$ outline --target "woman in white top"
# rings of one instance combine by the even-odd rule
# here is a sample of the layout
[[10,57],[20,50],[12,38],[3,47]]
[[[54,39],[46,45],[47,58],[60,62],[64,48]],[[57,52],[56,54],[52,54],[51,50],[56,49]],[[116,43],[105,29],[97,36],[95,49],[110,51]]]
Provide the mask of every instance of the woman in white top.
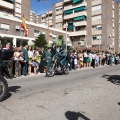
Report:
[[32,47],[29,46],[28,49],[28,55],[29,59],[28,66],[28,73],[30,76],[31,72],[32,64],[32,60],[33,54]]
[[18,48],[15,48],[14,57],[14,69],[15,71],[14,72],[15,76],[13,77],[17,77],[21,76],[21,68],[20,59],[21,53],[20,53]]

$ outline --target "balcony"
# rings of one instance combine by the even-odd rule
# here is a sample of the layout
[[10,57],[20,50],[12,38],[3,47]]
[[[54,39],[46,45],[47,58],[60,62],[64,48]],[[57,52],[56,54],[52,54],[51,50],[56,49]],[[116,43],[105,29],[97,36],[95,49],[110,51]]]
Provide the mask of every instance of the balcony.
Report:
[[80,21],[78,22],[74,22],[74,26],[86,26],[87,24],[87,22],[85,21]]
[[70,32],[70,37],[75,36],[80,36],[87,35],[87,32],[85,31],[78,31],[74,32]]
[[94,20],[96,21],[92,21],[92,25],[97,25],[102,24],[102,20]]
[[83,6],[87,6],[87,3],[86,2],[82,2],[84,3],[74,6],[72,4],[68,6],[64,6],[64,11],[67,10],[72,9]]
[[70,19],[75,17],[84,15],[87,16],[87,12],[85,11],[81,11],[83,12],[71,13],[73,14],[64,15],[64,20]]
[[60,23],[58,22],[62,23],[63,20],[60,18],[61,19],[56,19],[56,23]]
[[102,4],[102,0],[95,0],[97,1],[92,1],[92,6],[94,6]]
[[92,33],[92,35],[101,35],[102,34],[102,30],[93,30]]
[[[87,22],[85,21],[80,21],[72,23],[75,25],[73,26],[86,26],[87,24]],[[64,28],[66,28],[66,24],[64,24]]]
[[[57,7],[62,6],[62,2],[59,2],[55,4],[56,6]],[[67,1],[68,0],[66,0],[66,1]]]
[[4,16],[14,17],[13,16],[13,14],[5,12],[2,12],[1,10],[0,14]]
[[92,16],[98,15],[102,14],[102,10],[95,10],[97,11],[92,11]]
[[100,40],[92,40],[92,45],[101,45],[102,43],[102,41]]
[[61,9],[60,11],[56,11],[56,13],[54,14],[58,15],[63,14],[63,11]]
[[5,7],[3,8],[12,9],[10,10],[14,9],[14,7],[13,3],[5,2],[7,1],[2,1],[0,0],[0,6]]
[[64,0],[64,3],[69,2],[71,2],[71,0]]

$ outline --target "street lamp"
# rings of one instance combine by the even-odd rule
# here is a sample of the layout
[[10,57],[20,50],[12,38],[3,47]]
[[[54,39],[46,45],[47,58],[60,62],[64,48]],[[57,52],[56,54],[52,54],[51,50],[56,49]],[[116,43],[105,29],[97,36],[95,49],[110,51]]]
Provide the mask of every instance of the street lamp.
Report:
[[50,38],[50,34],[49,25],[49,13],[50,7],[48,1],[49,0],[36,0],[37,2],[44,1],[46,2],[48,9],[48,29],[47,33],[48,43],[48,47],[50,44],[50,40],[49,42]]

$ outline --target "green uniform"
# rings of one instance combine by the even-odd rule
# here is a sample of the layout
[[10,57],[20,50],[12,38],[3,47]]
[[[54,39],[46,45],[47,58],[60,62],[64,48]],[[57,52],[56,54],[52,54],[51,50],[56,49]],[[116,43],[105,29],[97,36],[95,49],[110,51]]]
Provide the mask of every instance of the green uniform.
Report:
[[46,51],[46,61],[48,65],[52,60],[52,56],[51,58],[52,54],[52,53],[48,51],[47,53]]

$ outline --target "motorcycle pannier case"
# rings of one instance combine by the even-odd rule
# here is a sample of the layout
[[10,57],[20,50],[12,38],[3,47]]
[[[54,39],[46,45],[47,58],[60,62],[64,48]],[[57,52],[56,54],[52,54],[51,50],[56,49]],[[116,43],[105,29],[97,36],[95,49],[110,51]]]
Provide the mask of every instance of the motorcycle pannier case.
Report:
[[13,50],[7,50],[4,49],[0,50],[0,59],[7,60],[8,60],[13,57]]

